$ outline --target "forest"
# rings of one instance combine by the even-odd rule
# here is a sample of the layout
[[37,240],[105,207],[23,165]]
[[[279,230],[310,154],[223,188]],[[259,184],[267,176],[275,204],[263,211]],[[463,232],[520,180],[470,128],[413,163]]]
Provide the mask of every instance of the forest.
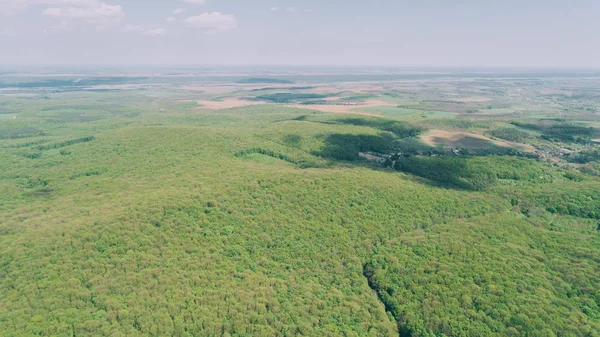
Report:
[[[16,83],[10,94],[0,93],[3,108],[16,114],[0,121],[0,336],[478,336],[600,336],[600,164],[597,115],[572,108],[592,103],[587,95],[575,102],[543,93],[560,90],[566,79],[518,83],[495,74],[482,81],[453,76],[437,81],[431,74],[415,80],[360,82],[354,74],[330,83],[331,76],[314,81],[290,76],[219,79],[227,86],[199,78],[195,88],[174,79],[161,79],[161,85],[105,91],[66,91]],[[433,104],[472,109],[493,105],[484,117],[458,111],[431,111],[425,106]],[[297,105],[299,101],[326,97],[355,102],[357,108],[341,104]],[[408,115],[385,115],[398,105],[410,107]],[[522,106],[533,101],[529,111],[507,112],[505,106]],[[53,78],[31,79],[26,82],[53,85]],[[592,83],[570,78],[570,88]],[[131,83],[116,76],[114,84]],[[110,77],[96,79],[103,85]],[[563,116],[569,108],[575,116]]]

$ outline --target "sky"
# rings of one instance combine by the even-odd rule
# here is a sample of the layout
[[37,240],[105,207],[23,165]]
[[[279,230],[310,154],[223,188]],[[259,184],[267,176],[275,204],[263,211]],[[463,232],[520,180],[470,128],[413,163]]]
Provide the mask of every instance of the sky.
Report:
[[260,65],[349,66],[455,67],[529,67],[600,68],[600,0],[301,0],[0,0],[0,65]]

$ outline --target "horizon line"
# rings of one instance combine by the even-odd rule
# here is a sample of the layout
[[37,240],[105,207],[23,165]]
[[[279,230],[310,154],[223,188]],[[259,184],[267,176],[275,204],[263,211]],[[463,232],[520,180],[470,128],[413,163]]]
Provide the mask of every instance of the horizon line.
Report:
[[308,68],[374,68],[378,69],[387,68],[414,69],[529,69],[552,70],[600,70],[600,66],[554,66],[544,65],[540,66],[534,65],[516,65],[512,66],[504,65],[492,65],[488,66],[476,65],[359,65],[340,65],[318,64],[313,65],[305,64],[118,64],[114,63],[108,64],[45,64],[41,63],[33,64],[5,64],[0,64],[0,68],[19,67],[132,67],[136,68],[149,67],[233,67],[237,68],[266,67],[281,68],[285,67]]

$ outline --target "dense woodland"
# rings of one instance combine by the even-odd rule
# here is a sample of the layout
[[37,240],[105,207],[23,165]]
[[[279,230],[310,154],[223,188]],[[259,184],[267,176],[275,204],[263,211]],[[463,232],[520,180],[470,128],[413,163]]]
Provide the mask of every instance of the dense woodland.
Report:
[[[598,149],[578,150],[562,163],[514,155],[459,155],[419,143],[418,136],[431,127],[474,129],[483,123],[494,137],[515,141],[568,142],[581,146],[573,127],[558,128],[528,121],[502,124],[461,120],[404,121],[369,117],[347,117],[276,105],[258,105],[215,111],[180,103],[175,93],[58,93],[46,94],[44,99],[7,98],[10,105],[21,111],[17,118],[0,122],[0,335],[12,336],[600,336],[600,178],[594,174]],[[394,155],[393,160],[366,160],[360,152]],[[77,108],[112,103],[95,111]],[[251,78],[248,83],[283,83]]]

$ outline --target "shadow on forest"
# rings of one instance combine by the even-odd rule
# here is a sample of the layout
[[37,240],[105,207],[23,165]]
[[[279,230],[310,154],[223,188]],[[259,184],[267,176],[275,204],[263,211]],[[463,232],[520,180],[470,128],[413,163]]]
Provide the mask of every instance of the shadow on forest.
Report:
[[288,146],[296,148],[299,148],[302,141],[302,136],[294,134],[290,134],[283,137],[283,139],[284,143]]
[[[377,166],[390,168],[413,175],[419,182],[427,185],[464,190],[482,190],[495,184],[498,179],[494,173],[473,161],[473,155],[477,156],[498,155],[508,154],[500,153],[499,147],[478,151],[483,153],[464,154],[459,156],[447,149],[436,148],[422,142],[418,136],[424,129],[403,122],[378,118],[343,118],[318,123],[341,124],[371,127],[380,130],[380,134],[356,134],[338,133],[322,135],[324,146],[318,151],[313,151],[313,155],[333,161],[341,161],[346,165],[350,164],[364,167],[367,162],[372,169]],[[294,146],[301,141],[301,137],[290,135],[284,139],[287,145]],[[380,156],[376,154],[387,154],[390,156]],[[474,141],[465,138],[465,142]],[[475,141],[482,142],[477,137]]]
[[468,190],[482,190],[497,183],[497,177],[492,173],[479,165],[475,165],[470,161],[468,157],[440,157],[412,156],[410,157],[401,157],[395,158],[393,165],[396,170],[415,175],[429,180],[447,187]]
[[343,118],[341,119],[336,119],[334,123],[342,124],[371,127],[383,131],[390,132],[399,138],[416,137],[425,130],[421,127],[412,125],[405,122],[398,121],[380,118]]
[[405,122],[374,117],[370,118],[341,118],[324,121],[319,121],[309,120],[307,115],[302,115],[291,120],[306,121],[330,125],[349,125],[369,127],[382,131],[391,133],[398,138],[404,138],[415,137],[422,133],[425,129],[419,126],[415,126]]
[[[435,153],[431,155],[393,155],[380,161],[374,156],[372,162],[385,167],[389,167],[424,179],[418,181],[434,186],[442,186],[450,188],[465,190],[482,190],[496,183],[497,177],[491,172],[471,161],[471,157],[463,156],[459,157]],[[333,134],[325,136],[325,145],[322,150],[312,154],[328,159],[342,161],[359,166],[364,166],[366,153],[372,152],[385,154],[395,152],[406,139],[398,140],[388,133],[382,133],[378,135],[358,134]],[[409,144],[418,147],[421,144]]]
[[349,161],[356,161],[361,159],[359,153],[364,152],[368,152],[387,153],[391,151],[393,147],[393,142],[394,138],[388,134],[373,135],[361,134],[357,135],[353,134],[333,134],[325,136],[325,145],[322,150],[313,154],[326,158],[331,159]]
[[323,149],[315,155],[331,159],[350,161],[355,161],[361,158],[359,154],[361,152],[391,153],[395,148],[395,144],[400,140],[418,136],[424,130],[420,127],[418,127],[402,122],[393,120],[378,118],[342,118],[320,123],[335,124],[341,124],[370,127],[382,131],[379,135],[365,134],[346,134],[336,133],[325,136],[325,145]]

